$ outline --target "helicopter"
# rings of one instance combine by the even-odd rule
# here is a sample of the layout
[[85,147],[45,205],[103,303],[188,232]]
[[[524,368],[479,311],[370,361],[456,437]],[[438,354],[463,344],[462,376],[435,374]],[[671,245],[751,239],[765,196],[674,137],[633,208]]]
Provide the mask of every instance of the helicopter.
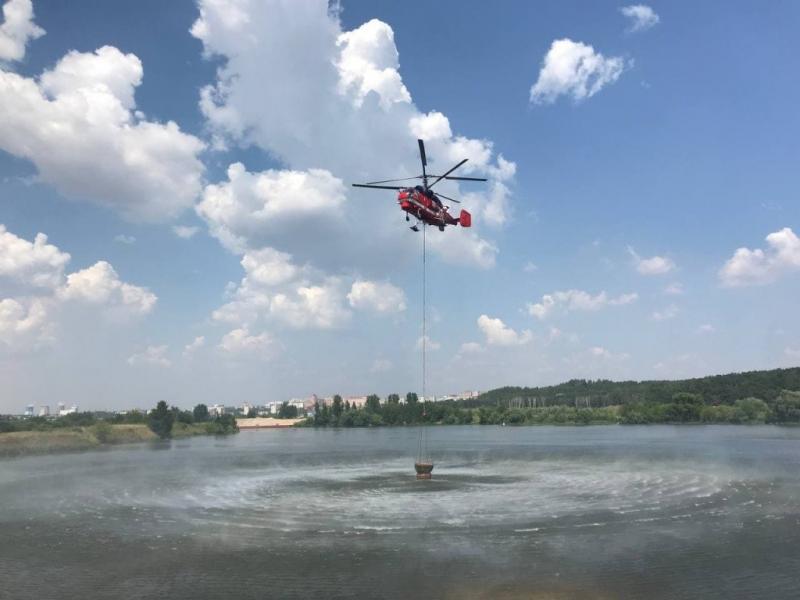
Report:
[[[428,174],[426,170],[427,164],[425,148],[423,140],[418,139],[419,152],[422,166],[422,174],[414,177],[377,181],[360,184],[353,183],[353,187],[398,190],[397,201],[401,209],[406,212],[406,222],[413,216],[416,220],[415,224],[409,228],[417,233],[419,223],[437,226],[441,232],[449,225],[459,225],[463,227],[471,227],[471,216],[469,212],[462,209],[457,219],[448,212],[450,207],[443,204],[441,198],[457,204],[460,201],[438,193],[434,193],[431,188],[439,182],[443,180],[476,181],[487,181],[487,178],[465,177],[457,177],[449,175],[467,162],[466,158],[461,161],[442,175]],[[421,179],[421,185],[409,186],[394,186],[385,184],[412,180]],[[433,183],[428,183],[429,179],[434,179]]]

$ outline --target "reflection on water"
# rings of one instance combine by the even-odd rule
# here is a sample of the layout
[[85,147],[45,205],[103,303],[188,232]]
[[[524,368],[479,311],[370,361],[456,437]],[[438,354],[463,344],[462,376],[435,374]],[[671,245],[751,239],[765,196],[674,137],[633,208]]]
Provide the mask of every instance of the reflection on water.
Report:
[[432,430],[438,464],[433,481],[416,481],[412,468],[415,432],[404,429],[329,431],[298,430],[246,432],[230,438],[181,441],[158,451],[143,445],[87,454],[35,457],[0,462],[0,522],[7,543],[0,544],[0,574],[9,597],[37,598],[49,595],[114,598],[321,597],[570,598],[795,597],[798,577],[800,430],[763,427],[664,427],[520,428],[452,427]]

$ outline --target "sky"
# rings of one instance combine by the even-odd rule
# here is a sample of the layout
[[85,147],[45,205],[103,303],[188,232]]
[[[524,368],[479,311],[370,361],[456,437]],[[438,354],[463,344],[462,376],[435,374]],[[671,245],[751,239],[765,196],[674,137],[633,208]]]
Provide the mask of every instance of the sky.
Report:
[[441,171],[468,157],[460,174],[489,180],[438,186],[473,214],[473,227],[427,231],[427,393],[439,394],[509,385],[549,385],[574,378],[665,379],[800,365],[799,113],[800,83],[791,56],[800,56],[800,5],[794,2],[525,3],[348,1],[224,0],[120,3],[7,0],[0,29],[0,412],[21,412],[26,404],[76,403],[84,410],[147,407],[162,399],[174,404],[266,402],[297,397],[421,391],[422,237],[409,229],[391,191],[355,190],[350,183],[418,175],[417,137],[426,141],[430,171]]

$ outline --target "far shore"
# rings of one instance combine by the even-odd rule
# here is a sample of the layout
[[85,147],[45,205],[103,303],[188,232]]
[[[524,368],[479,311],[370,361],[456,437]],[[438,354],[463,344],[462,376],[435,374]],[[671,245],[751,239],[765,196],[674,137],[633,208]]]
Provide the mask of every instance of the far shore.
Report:
[[240,430],[251,429],[274,428],[281,428],[292,427],[301,422],[307,419],[304,417],[299,418],[277,419],[270,417],[256,417],[252,418],[239,418],[236,423]]
[[[25,456],[39,454],[78,452],[97,449],[124,444],[159,441],[159,437],[144,424],[114,424],[105,429],[98,429],[94,426],[82,427],[61,428],[44,431],[24,431],[0,433],[0,458]],[[177,439],[202,435],[209,435],[202,424],[194,424],[174,423],[170,437]]]

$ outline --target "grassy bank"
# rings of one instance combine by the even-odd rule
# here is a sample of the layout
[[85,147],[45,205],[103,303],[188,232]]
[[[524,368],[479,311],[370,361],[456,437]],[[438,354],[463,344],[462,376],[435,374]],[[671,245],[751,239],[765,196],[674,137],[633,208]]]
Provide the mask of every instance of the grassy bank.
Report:
[[102,446],[149,441],[158,439],[146,425],[124,424],[99,426],[65,428],[46,431],[24,431],[4,433],[0,434],[0,456],[15,456],[46,453],[83,451],[98,448]]

